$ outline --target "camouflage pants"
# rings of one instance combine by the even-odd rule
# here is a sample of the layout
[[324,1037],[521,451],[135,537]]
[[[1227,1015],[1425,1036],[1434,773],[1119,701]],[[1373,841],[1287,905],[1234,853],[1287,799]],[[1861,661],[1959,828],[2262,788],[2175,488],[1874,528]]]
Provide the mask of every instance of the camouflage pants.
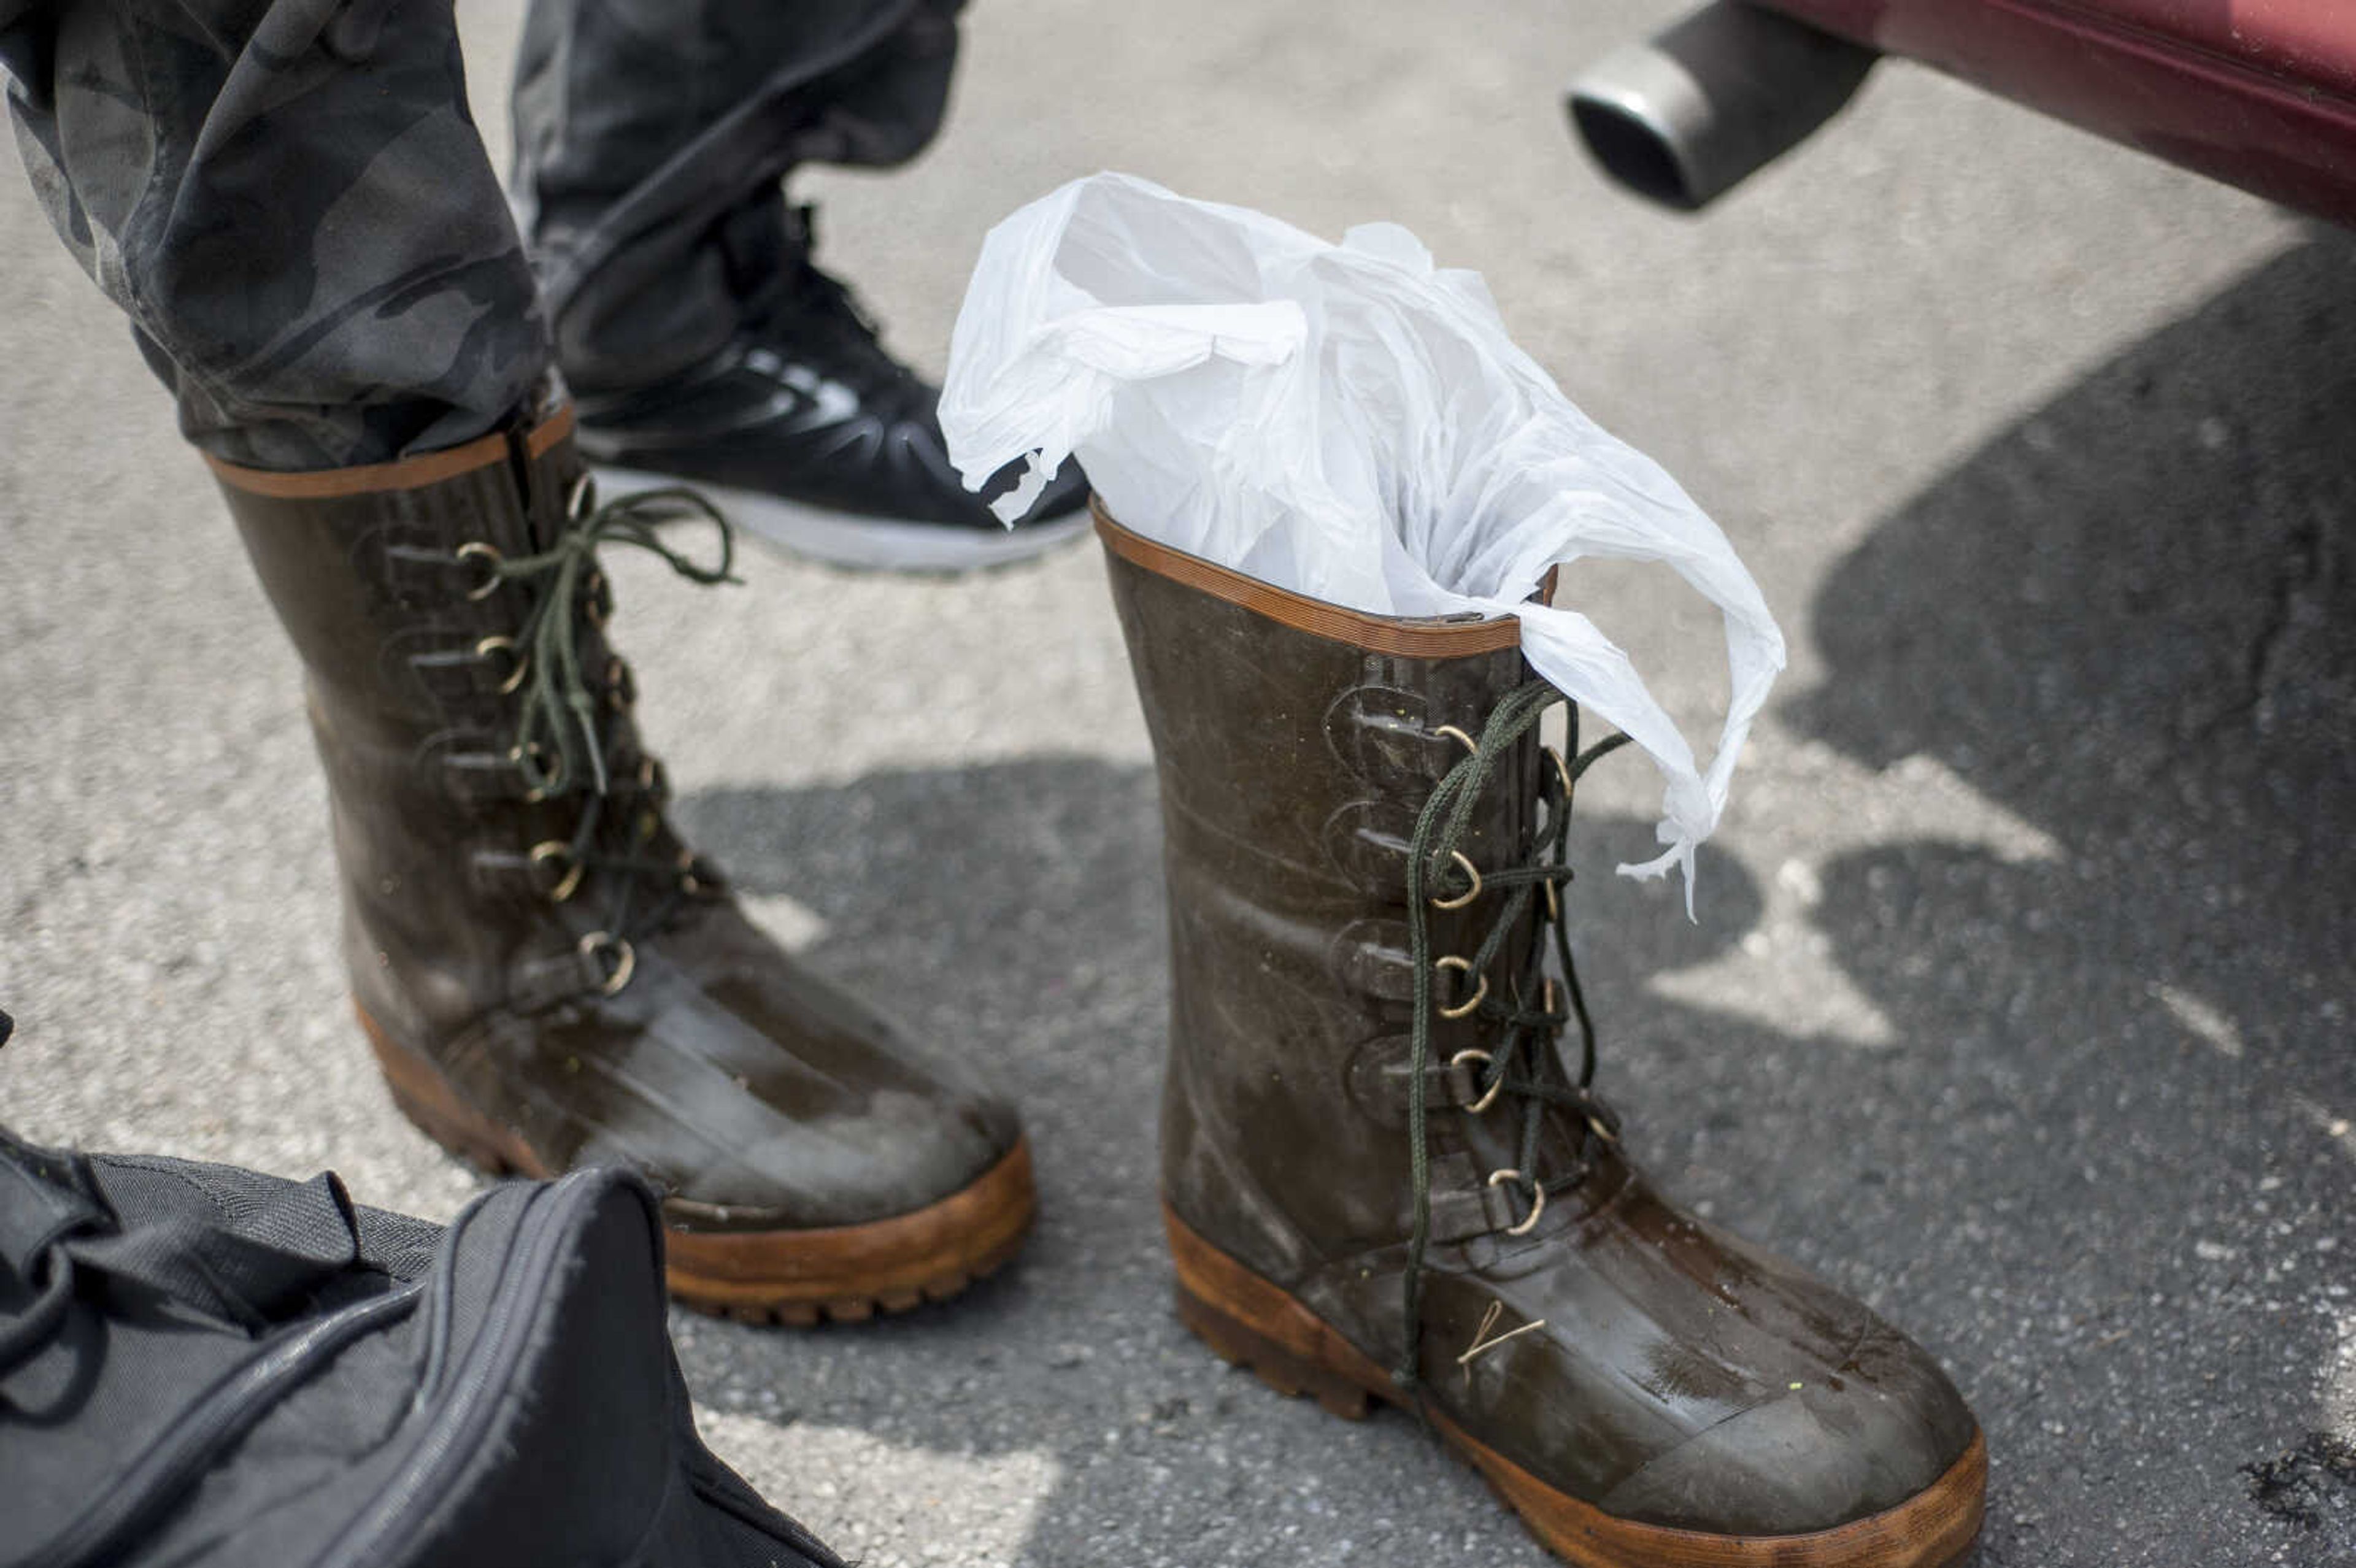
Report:
[[129,315],[137,344],[176,396],[188,439],[230,462],[289,470],[379,462],[462,443],[492,428],[533,399],[553,365],[583,387],[618,388],[659,379],[723,343],[798,242],[780,183],[802,161],[889,165],[913,156],[937,128],[955,52],[957,0],[530,0],[515,88],[514,208],[498,183],[468,112],[450,0],[0,0],[0,57],[18,143],[43,208],[83,267]]

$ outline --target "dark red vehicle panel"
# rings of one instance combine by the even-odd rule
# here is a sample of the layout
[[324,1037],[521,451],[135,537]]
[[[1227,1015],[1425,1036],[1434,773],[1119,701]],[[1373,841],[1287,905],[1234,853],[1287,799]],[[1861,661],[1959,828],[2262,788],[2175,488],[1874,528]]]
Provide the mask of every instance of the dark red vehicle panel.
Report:
[[2356,225],[2356,0],[1759,0],[1771,8],[1885,52],[1915,59],[2092,131],[2334,221]]

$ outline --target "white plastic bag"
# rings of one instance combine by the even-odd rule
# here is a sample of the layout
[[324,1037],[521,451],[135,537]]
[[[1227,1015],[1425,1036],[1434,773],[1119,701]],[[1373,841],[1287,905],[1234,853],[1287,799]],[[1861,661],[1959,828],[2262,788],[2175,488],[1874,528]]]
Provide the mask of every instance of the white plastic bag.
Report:
[[[1337,247],[1249,209],[1189,200],[1136,177],[1103,173],[1068,185],[1007,218],[987,237],[955,329],[940,415],[952,459],[974,489],[1012,461],[1030,460],[1023,484],[996,504],[1001,517],[1018,517],[1066,455],[1076,453],[1112,515],[1136,532],[1295,592],[1365,612],[1418,617],[1478,612],[1520,617],[1529,665],[1584,709],[1623,730],[1651,756],[1665,779],[1661,858],[1620,871],[1643,878],[1683,867],[1690,912],[1693,850],[1718,824],[1739,752],[1784,658],[1783,641],[1755,584],[1721,532],[1660,467],[1588,421],[1510,339],[1478,274],[1436,268],[1422,244],[1397,224],[1358,226]],[[1665,563],[1722,611],[1731,684],[1729,709],[1708,773],[1623,653],[1582,614],[1526,603],[1549,568],[1592,556]]]

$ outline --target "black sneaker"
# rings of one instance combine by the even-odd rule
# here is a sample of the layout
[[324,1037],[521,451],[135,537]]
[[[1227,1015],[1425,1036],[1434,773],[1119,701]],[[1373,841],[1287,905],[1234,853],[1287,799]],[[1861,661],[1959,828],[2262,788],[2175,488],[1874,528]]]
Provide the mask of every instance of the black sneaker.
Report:
[[609,496],[687,481],[712,496],[734,522],[793,552],[843,567],[953,572],[1026,559],[1085,531],[1087,483],[1076,464],[1066,463],[1019,524],[1009,529],[985,504],[1013,486],[1017,469],[1010,464],[979,495],[967,491],[948,460],[937,415],[938,391],[887,353],[847,288],[800,256],[788,259],[770,294],[734,339],[707,360],[659,384],[577,399],[578,444],[598,467],[601,492]]

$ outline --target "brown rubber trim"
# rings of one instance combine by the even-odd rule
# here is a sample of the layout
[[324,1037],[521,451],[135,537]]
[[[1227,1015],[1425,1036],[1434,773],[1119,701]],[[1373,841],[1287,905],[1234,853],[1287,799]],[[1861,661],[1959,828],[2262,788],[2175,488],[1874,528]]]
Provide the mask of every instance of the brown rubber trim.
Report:
[[[1580,1568],[1954,1568],[1970,1550],[1981,1526],[1987,1469],[1984,1437],[1978,1433],[1947,1472],[1921,1493],[1892,1509],[1826,1531],[1790,1535],[1726,1535],[1645,1524],[1619,1518],[1547,1484],[1475,1439],[1427,1402],[1420,1408],[1444,1438],[1475,1467],[1547,1547]],[[1164,1220],[1177,1275],[1180,1314],[1187,1325],[1228,1360],[1249,1365],[1285,1393],[1310,1392],[1336,1414],[1362,1414],[1370,1398],[1398,1402],[1389,1375],[1288,1293],[1234,1261],[1188,1227],[1164,1202]]]
[[1091,510],[1099,537],[1109,551],[1146,571],[1207,593],[1300,631],[1359,648],[1408,657],[1438,658],[1477,656],[1519,645],[1520,622],[1511,617],[1456,622],[1380,616],[1311,599],[1144,538],[1122,527],[1106,510],[1100,498],[1091,496]]
[[776,1311],[792,1305],[828,1306],[855,1300],[913,1306],[918,1296],[940,1296],[998,1266],[1018,1248],[1036,1212],[1031,1153],[1024,1138],[969,1186],[922,1209],[868,1223],[819,1229],[706,1232],[671,1227],[667,1235],[671,1290],[684,1300],[721,1311],[751,1307]]
[[[831,1228],[709,1231],[681,1228],[680,1203],[665,1202],[667,1280],[671,1294],[689,1305],[749,1321],[815,1325],[822,1316],[847,1322],[948,1298],[1000,1267],[1017,1252],[1035,1215],[1035,1192],[1027,1139],[1019,1139],[1012,1149],[968,1187],[922,1209],[869,1223]],[[397,1043],[356,1003],[358,1014],[398,1107],[431,1138],[492,1174],[553,1175],[522,1138],[465,1104],[438,1070],[419,1053]]]
[[528,457],[536,459],[543,455],[560,441],[572,432],[574,425],[574,411],[569,401],[528,433],[525,442]]
[[[317,471],[279,472],[243,467],[205,453],[205,459],[221,483],[252,494],[282,498],[314,499],[420,488],[503,461],[508,454],[508,435],[497,431],[455,448],[390,463]],[[573,430],[573,413],[569,404],[529,432],[524,443],[530,457],[541,456]]]

